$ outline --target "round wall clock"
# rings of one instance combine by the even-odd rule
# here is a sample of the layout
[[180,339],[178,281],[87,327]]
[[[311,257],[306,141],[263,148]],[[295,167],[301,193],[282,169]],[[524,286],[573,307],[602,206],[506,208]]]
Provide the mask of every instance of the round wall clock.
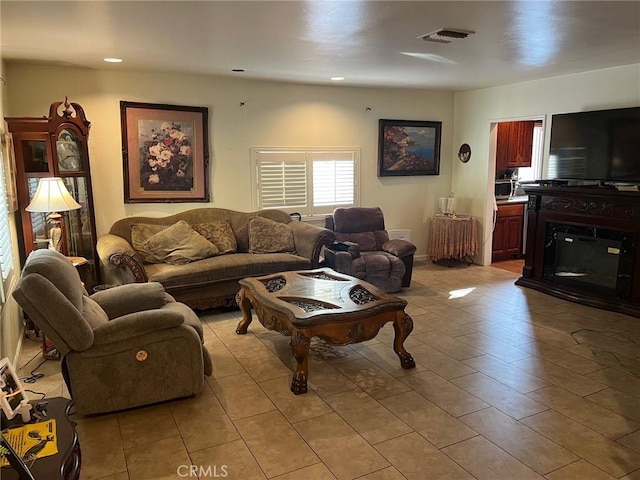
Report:
[[471,149],[469,145],[465,143],[460,146],[460,148],[458,154],[459,159],[462,163],[466,163],[470,160],[471,156]]

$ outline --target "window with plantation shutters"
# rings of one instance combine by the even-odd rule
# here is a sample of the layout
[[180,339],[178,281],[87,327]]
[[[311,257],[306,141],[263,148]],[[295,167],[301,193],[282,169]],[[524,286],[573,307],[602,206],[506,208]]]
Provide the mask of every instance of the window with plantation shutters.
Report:
[[330,213],[338,206],[352,206],[357,204],[357,175],[359,150],[354,148],[310,149],[276,148],[253,148],[251,154],[254,171],[253,184],[255,195],[255,205],[256,209],[278,208],[292,213],[296,212],[306,216],[320,215]]
[[[2,278],[2,288],[0,292],[1,303],[4,304],[13,272],[14,268],[14,260],[9,222],[9,211],[7,199],[7,193],[5,187],[5,173],[4,168],[0,168],[0,263]],[[4,164],[0,155],[0,161],[4,167]]]

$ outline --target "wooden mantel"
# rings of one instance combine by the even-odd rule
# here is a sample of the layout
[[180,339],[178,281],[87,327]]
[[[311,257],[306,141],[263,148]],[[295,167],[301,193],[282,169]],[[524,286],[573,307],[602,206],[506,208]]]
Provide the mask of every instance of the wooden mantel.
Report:
[[[587,305],[640,317],[640,249],[637,245],[640,241],[640,192],[623,192],[610,187],[592,187],[527,185],[523,187],[529,196],[527,207],[527,229],[525,263],[522,275],[516,282],[517,285],[532,288],[568,300]],[[628,242],[630,251],[627,255],[631,263],[630,272],[631,278],[625,281],[631,285],[623,299],[615,295],[582,290],[557,283],[544,276],[545,246],[547,239],[547,230],[550,224],[560,224],[616,231],[633,240]]]

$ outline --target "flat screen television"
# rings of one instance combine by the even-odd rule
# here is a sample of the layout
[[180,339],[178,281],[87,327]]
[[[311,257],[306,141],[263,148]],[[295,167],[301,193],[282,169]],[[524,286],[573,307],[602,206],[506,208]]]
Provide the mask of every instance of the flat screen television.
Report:
[[552,115],[549,161],[546,177],[552,180],[594,181],[608,183],[640,183],[640,107],[625,108]]

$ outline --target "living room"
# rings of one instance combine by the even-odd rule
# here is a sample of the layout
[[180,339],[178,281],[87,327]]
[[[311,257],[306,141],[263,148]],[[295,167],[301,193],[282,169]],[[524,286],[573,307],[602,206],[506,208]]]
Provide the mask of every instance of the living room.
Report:
[[[105,234],[117,219],[134,215],[166,215],[201,206],[197,204],[128,204],[124,202],[120,107],[121,100],[178,105],[208,106],[210,122],[210,168],[211,206],[253,212],[249,149],[256,146],[284,147],[299,146],[326,147],[347,146],[360,148],[359,183],[359,205],[378,205],[385,213],[387,228],[409,228],[417,250],[417,259],[424,261],[429,242],[429,219],[438,212],[437,199],[455,192],[457,213],[474,216],[478,220],[481,249],[473,260],[480,266],[491,262],[490,246],[483,240],[491,236],[493,173],[495,168],[489,154],[491,146],[491,124],[498,121],[545,116],[549,132],[550,115],[557,113],[640,105],[640,69],[638,63],[613,65],[607,68],[581,70],[559,76],[545,76],[524,82],[460,91],[443,89],[360,86],[310,85],[247,78],[241,73],[224,76],[174,72],[152,73],[126,70],[123,66],[106,65],[99,69],[28,63],[4,60],[0,72],[4,80],[0,113],[5,117],[40,117],[46,115],[50,104],[67,98],[83,106],[91,125],[89,144],[98,235]],[[377,177],[378,119],[442,121],[442,148],[439,176]],[[2,356],[16,358],[23,323],[11,301],[2,311]],[[458,162],[457,149],[463,142],[471,146],[472,156],[468,163]],[[426,281],[435,278],[428,272],[419,277]],[[459,276],[471,275],[468,270],[456,270]],[[237,319],[224,317],[227,327]]]

